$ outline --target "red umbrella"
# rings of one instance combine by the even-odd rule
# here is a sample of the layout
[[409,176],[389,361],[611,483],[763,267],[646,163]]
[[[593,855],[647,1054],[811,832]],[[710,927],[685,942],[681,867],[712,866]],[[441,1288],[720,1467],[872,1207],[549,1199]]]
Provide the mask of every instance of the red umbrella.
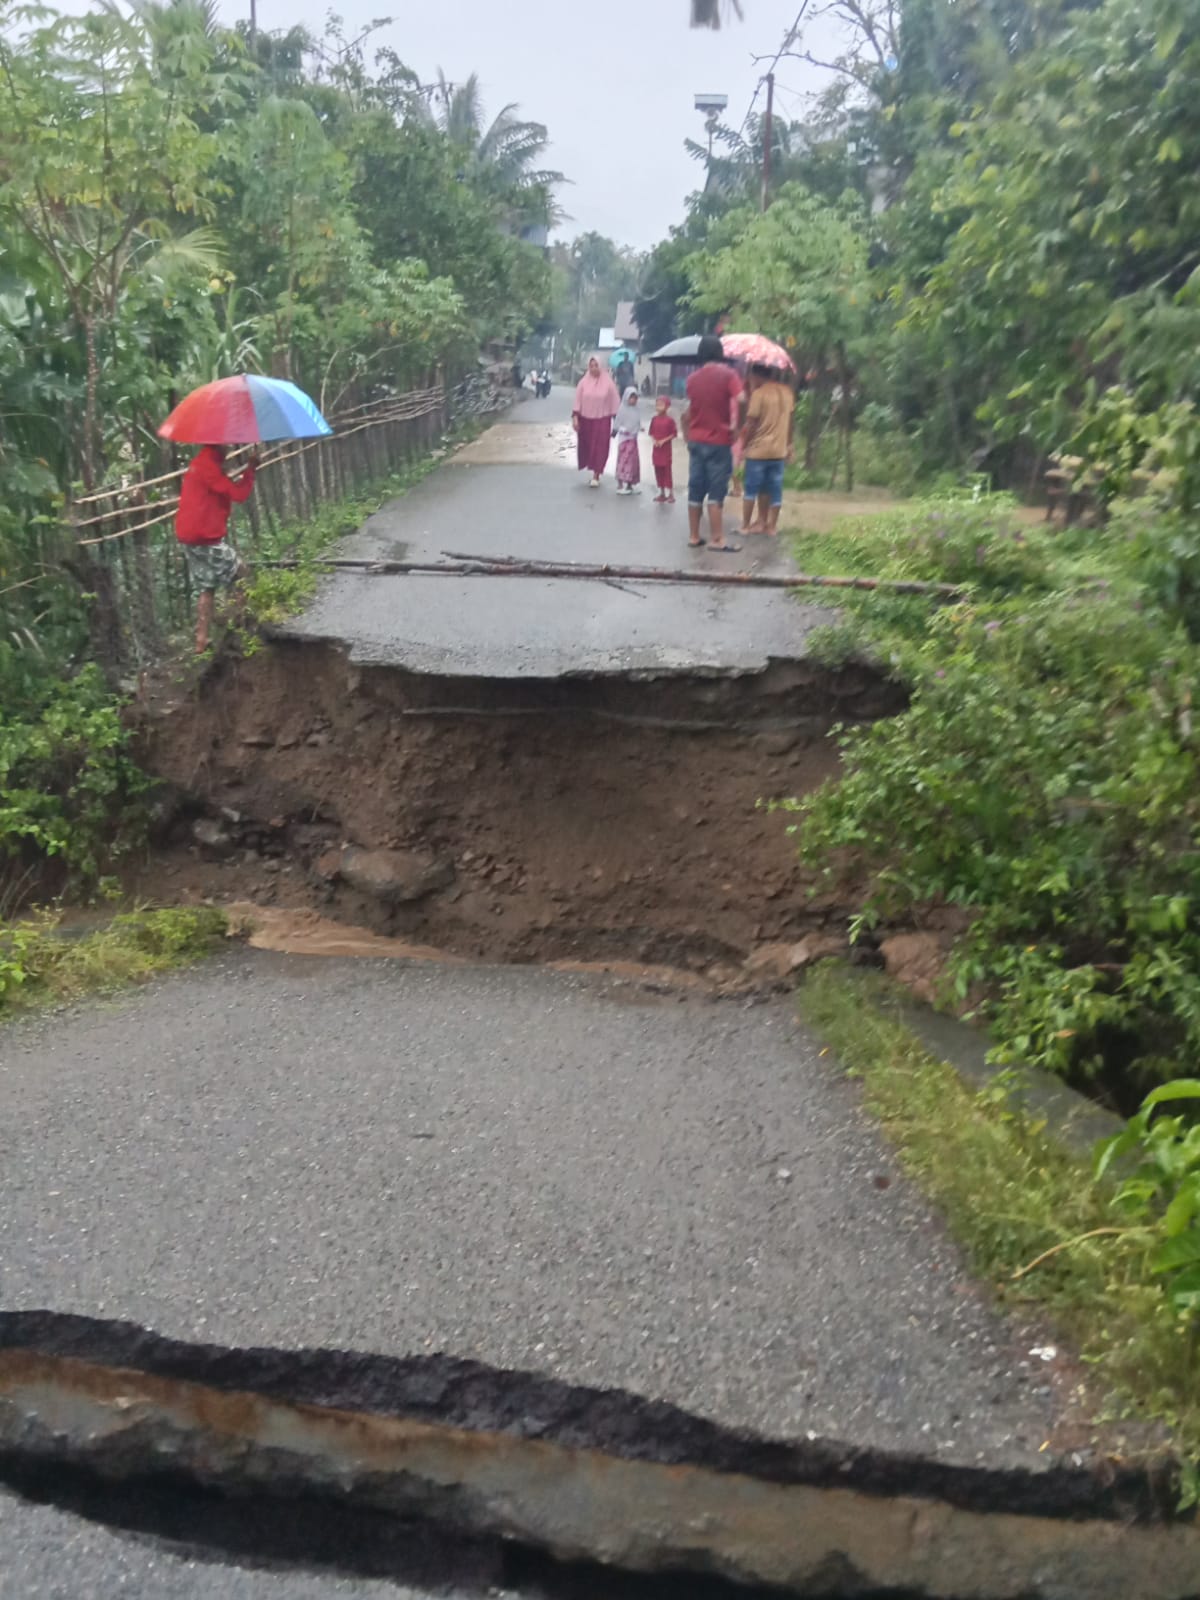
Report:
[[159,436],[174,441],[207,444],[240,444],[326,436],[333,432],[310,397],[289,381],[249,373],[211,382],[188,394],[158,429]]
[[725,355],[752,365],[759,365],[786,370],[795,371],[795,363],[783,347],[760,334],[742,333],[722,333],[721,340]]

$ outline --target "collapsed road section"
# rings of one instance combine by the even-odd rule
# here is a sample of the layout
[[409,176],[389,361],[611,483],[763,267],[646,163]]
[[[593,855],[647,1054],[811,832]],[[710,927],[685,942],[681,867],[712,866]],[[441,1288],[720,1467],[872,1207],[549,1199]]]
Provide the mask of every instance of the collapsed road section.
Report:
[[[331,1513],[367,1510],[391,1518],[631,1573],[702,1574],[804,1596],[901,1596],[975,1600],[1186,1600],[1200,1581],[1200,1529],[1171,1515],[1179,1484],[1171,1462],[995,1471],[853,1448],[830,1441],[776,1442],[729,1430],[665,1404],[443,1357],[389,1359],[330,1351],[237,1350],[169,1341],[133,1325],[31,1311],[0,1314],[0,1476],[20,1487],[32,1478],[52,1498],[48,1467],[67,1468],[133,1491],[153,1477],[250,1501],[297,1499]],[[190,1536],[204,1540],[203,1501]]]
[[754,957],[813,935],[842,938],[845,920],[835,894],[803,877],[783,818],[768,803],[805,793],[837,769],[831,725],[880,717],[902,704],[902,691],[870,667],[776,660],[760,671],[506,679],[418,674],[391,667],[360,667],[332,645],[286,640],[216,662],[193,695],[147,722],[143,760],[167,785],[152,871],[135,885],[138,892],[177,900],[184,893],[320,910],[340,920],[469,956],[512,961],[628,959],[732,978]]

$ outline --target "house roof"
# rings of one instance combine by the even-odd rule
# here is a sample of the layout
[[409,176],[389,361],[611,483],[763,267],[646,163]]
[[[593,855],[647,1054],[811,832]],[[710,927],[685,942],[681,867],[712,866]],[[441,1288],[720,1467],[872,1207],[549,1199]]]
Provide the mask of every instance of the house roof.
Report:
[[621,342],[613,328],[609,327],[601,327],[599,331],[598,344],[598,349],[609,350],[619,347]]
[[618,302],[615,319],[615,332],[618,339],[624,341],[637,341],[640,337],[640,332],[634,314],[634,302],[630,301]]

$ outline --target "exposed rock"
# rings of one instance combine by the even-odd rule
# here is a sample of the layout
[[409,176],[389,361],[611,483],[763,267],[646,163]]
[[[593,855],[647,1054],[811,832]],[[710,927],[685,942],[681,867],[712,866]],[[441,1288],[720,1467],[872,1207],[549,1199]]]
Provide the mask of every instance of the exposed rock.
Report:
[[236,841],[222,822],[212,818],[203,817],[195,820],[192,826],[192,835],[196,843],[209,855],[219,859],[229,858],[237,848]]
[[845,953],[845,940],[833,934],[812,933],[795,943],[774,943],[761,946],[750,954],[744,965],[745,971],[756,978],[783,981],[800,969],[823,957]]
[[313,869],[317,877],[328,882],[332,882],[340,875],[342,860],[342,851],[338,848],[332,848],[323,852],[315,861]]
[[183,815],[187,797],[182,789],[168,781],[156,784],[148,810],[148,831],[151,842],[156,845],[163,845],[175,834],[177,825],[185,825]]
[[785,944],[775,943],[762,946],[753,951],[744,963],[745,971],[752,976],[765,979],[785,980],[793,970],[792,957],[793,946]]
[[946,961],[946,950],[942,939],[933,932],[914,932],[894,935],[881,941],[880,950],[888,974],[906,987],[919,999],[930,1004],[934,1003]]
[[454,866],[449,860],[423,851],[392,849],[368,850],[346,845],[341,852],[337,875],[351,887],[389,904],[416,901],[450,884],[454,877]]
[[848,943],[844,936],[833,933],[814,932],[807,935],[792,947],[794,968],[798,968],[810,965],[822,959],[843,956],[847,953]]

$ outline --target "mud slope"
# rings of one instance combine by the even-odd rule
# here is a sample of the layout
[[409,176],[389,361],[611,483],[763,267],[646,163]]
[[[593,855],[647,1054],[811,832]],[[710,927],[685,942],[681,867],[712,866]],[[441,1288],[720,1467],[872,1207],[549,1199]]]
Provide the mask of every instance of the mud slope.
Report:
[[355,668],[330,647],[278,642],[247,658],[217,662],[198,689],[146,723],[143,760],[171,788],[155,857],[131,887],[176,899],[191,894],[320,908],[339,918],[469,955],[508,960],[623,958],[701,968],[740,963],[761,945],[792,941],[838,920],[836,903],[811,887],[795,862],[787,817],[763,802],[806,793],[837,769],[830,726],[895,711],[898,692],[862,667],[832,671],[807,663],[776,663],[759,675],[670,678],[582,678],[516,684]]

